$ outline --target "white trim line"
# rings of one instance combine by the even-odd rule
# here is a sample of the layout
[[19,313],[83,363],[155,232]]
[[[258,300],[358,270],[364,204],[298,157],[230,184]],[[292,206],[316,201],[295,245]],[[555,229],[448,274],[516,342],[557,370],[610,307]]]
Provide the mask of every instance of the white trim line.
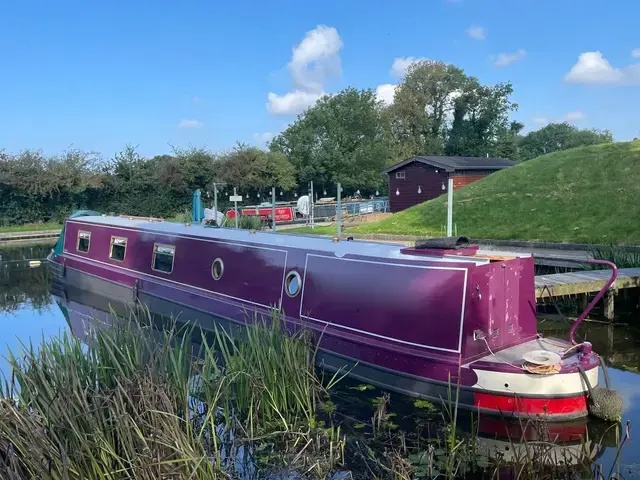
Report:
[[227,245],[241,246],[243,247],[267,250],[287,253],[287,250],[270,247],[257,246],[249,243],[239,243],[205,237],[183,235],[167,232],[148,230],[129,228],[115,226],[107,224],[91,223],[72,221],[68,221],[68,222],[80,225],[86,225],[104,228],[110,228],[134,232],[141,234],[149,233],[170,237],[180,238],[199,241],[203,241],[211,243],[219,243]]
[[[74,257],[82,262],[90,264],[92,263],[96,263],[107,266],[112,268],[134,273],[143,276],[148,277],[154,280],[161,281],[158,283],[166,282],[212,294],[248,303],[254,305],[270,309],[274,305],[266,305],[242,298],[210,290],[169,279],[142,272],[124,267],[76,255],[65,251],[64,253],[70,257]],[[282,300],[282,291],[284,284],[281,287],[281,302]],[[283,269],[286,271],[286,262]],[[92,275],[81,270],[83,273]]]
[[[322,323],[333,327],[337,327],[367,335],[390,341],[418,347],[461,354],[461,350],[463,331],[466,296],[468,268],[458,267],[448,267],[421,265],[411,265],[387,262],[379,262],[367,260],[340,258],[330,256],[313,254],[308,253],[305,258],[305,270],[303,280],[303,286],[301,296],[299,316],[306,319]],[[375,264],[424,269],[464,271],[464,276],[462,302],[461,315],[459,329],[459,334],[458,349],[456,350],[410,342],[391,337],[377,334],[316,318],[309,315],[303,314],[304,297],[308,259],[313,256],[326,259]]]

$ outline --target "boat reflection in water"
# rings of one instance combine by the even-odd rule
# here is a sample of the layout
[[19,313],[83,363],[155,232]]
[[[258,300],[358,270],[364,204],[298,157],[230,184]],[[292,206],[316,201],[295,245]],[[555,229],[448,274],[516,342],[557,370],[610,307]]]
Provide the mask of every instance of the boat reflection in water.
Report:
[[[516,462],[533,456],[539,461],[552,467],[558,465],[588,465],[598,459],[607,447],[617,445],[615,429],[610,429],[603,435],[608,425],[601,422],[582,418],[566,422],[550,422],[499,418],[493,415],[482,415],[462,410],[458,414],[456,426],[459,435],[476,435],[475,445],[477,454],[486,459],[499,459],[503,462]],[[68,287],[60,297],[54,291],[54,298],[64,315],[74,336],[86,343],[91,341],[93,329],[109,328],[128,321],[132,313],[130,304],[118,304],[111,300],[84,290]],[[345,430],[359,436],[367,436],[367,431],[353,428],[357,421],[360,425],[370,422],[375,404],[374,399],[389,395],[379,389],[369,386],[365,389],[359,388],[353,379],[345,379],[334,395],[337,406],[337,414]],[[414,438],[417,443],[422,443],[445,431],[442,411],[437,406],[427,414],[421,409],[414,406],[414,399],[393,393],[393,410],[399,426],[403,438]],[[158,331],[157,340],[161,338],[160,328],[169,323],[169,319],[153,315],[152,320]],[[179,325],[188,323],[189,319],[181,317]],[[194,344],[194,356],[199,350],[199,345]],[[416,425],[421,425],[417,433]]]

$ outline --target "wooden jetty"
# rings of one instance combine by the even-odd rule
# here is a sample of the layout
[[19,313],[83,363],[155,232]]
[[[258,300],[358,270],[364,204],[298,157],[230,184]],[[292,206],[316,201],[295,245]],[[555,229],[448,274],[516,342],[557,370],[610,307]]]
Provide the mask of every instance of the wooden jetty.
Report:
[[[535,276],[536,298],[541,300],[565,296],[581,296],[586,306],[587,295],[598,292],[611,277],[611,270],[593,270]],[[640,268],[626,268],[618,270],[618,276],[614,284],[604,296],[605,315],[609,320],[613,320],[614,314],[614,297],[619,289],[640,288]]]

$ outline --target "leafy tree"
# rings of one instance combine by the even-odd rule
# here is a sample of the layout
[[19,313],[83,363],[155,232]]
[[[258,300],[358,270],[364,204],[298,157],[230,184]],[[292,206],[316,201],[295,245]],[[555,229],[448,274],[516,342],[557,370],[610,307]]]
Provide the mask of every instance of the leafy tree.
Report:
[[384,187],[386,180],[380,171],[389,163],[390,149],[390,134],[383,106],[376,98],[375,93],[371,89],[361,90],[348,88],[336,94],[323,97],[315,105],[299,115],[296,121],[272,141],[270,150],[286,155],[296,168],[300,182],[307,182],[313,180],[317,188],[330,188],[340,181],[346,190],[374,191]]
[[448,127],[447,118],[454,110],[455,99],[476,84],[477,80],[466,75],[462,69],[442,62],[422,61],[411,64],[405,77],[396,90],[393,104],[390,109],[397,161],[414,154],[427,154],[442,155],[444,151]]
[[295,168],[281,152],[269,152],[242,144],[238,144],[233,150],[219,156],[216,163],[216,180],[225,182],[232,187],[237,187],[245,193],[258,194],[262,196],[268,196],[271,188],[275,187],[287,190],[293,189],[296,185]]
[[509,97],[513,91],[511,84],[507,83],[490,86],[482,86],[478,84],[477,80],[472,78],[467,85],[469,89],[456,98],[454,108],[453,121],[448,136],[445,151],[447,155],[474,156],[496,155],[501,156],[510,152],[515,153],[515,136],[523,126],[516,122],[509,122],[509,112],[517,109],[517,105],[509,101]]
[[529,133],[520,140],[519,147],[521,158],[525,160],[531,159],[544,154],[576,147],[604,143],[609,143],[613,141],[612,133],[607,130],[586,129],[582,130],[565,122],[563,123],[552,123],[538,130]]

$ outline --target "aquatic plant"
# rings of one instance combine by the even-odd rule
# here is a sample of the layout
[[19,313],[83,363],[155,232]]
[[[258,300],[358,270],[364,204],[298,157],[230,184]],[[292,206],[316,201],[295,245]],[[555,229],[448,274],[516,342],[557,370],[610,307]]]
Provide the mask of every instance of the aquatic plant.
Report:
[[144,312],[111,328],[91,324],[90,340],[86,345],[67,334],[41,343],[37,348],[28,344],[20,357],[10,354],[12,377],[5,382],[0,399],[0,477],[8,479],[130,479],[186,478],[197,479],[227,478],[236,472],[240,462],[249,462],[252,469],[275,470],[285,468],[323,477],[343,461],[343,439],[339,427],[322,428],[316,420],[316,407],[326,392],[313,367],[314,348],[303,333],[289,336],[275,311],[272,317],[248,327],[242,342],[237,342],[233,333],[218,328],[213,340],[195,327],[179,327],[173,321],[158,331]]
[[[608,245],[604,246],[595,246],[591,248],[590,254],[595,259],[612,261],[619,268],[633,268],[640,267],[640,250],[635,249],[631,250],[623,246],[615,245]],[[590,268],[609,268],[597,265],[589,265]]]

